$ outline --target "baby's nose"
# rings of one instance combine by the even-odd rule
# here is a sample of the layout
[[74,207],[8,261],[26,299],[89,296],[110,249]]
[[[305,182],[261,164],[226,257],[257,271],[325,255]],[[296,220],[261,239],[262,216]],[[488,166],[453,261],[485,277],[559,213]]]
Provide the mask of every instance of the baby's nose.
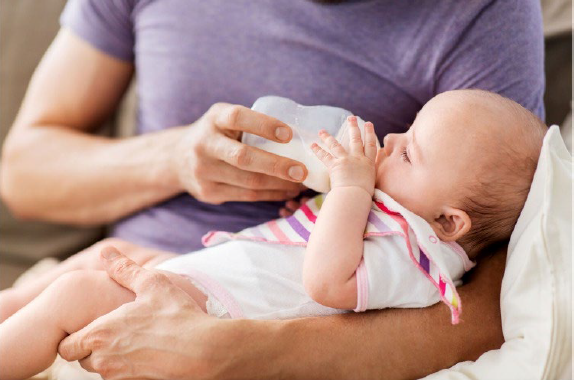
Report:
[[392,150],[393,134],[388,134],[384,137],[383,141],[383,145],[384,151],[388,157],[390,154]]

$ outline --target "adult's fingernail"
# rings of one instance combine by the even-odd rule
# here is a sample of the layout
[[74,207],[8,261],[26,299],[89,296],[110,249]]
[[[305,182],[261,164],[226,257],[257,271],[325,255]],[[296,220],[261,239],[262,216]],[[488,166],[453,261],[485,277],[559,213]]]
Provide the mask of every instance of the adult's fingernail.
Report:
[[304,170],[299,166],[293,166],[289,168],[288,173],[288,174],[292,179],[299,180],[303,179],[304,174]]
[[278,140],[285,141],[289,139],[289,135],[290,135],[288,128],[284,127],[278,127],[275,131],[275,136],[276,136]]
[[102,256],[105,258],[109,260],[113,259],[119,255],[117,251],[115,249],[111,248],[104,248],[102,252]]

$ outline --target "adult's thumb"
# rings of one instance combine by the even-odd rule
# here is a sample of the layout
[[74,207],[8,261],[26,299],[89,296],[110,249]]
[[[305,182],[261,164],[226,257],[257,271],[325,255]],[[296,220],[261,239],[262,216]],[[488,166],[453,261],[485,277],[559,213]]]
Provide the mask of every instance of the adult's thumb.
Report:
[[120,252],[119,250],[112,246],[107,246],[102,249],[101,256],[103,264],[109,276],[119,284],[138,295],[144,292],[149,288],[164,284],[171,285],[168,279],[163,274],[145,269],[138,265]]

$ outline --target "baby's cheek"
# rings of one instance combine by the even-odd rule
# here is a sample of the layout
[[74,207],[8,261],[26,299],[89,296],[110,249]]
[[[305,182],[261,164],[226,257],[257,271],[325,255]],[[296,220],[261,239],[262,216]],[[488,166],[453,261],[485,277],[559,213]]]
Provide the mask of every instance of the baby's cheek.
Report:
[[382,170],[382,165],[378,165],[376,169],[376,173],[375,186],[376,188],[385,192],[386,192],[383,188],[385,181],[386,181],[383,169]]
[[376,186],[377,188],[382,191],[394,198],[398,191],[400,190],[401,182],[400,176],[396,175],[392,169],[393,168],[383,168],[383,164],[377,169]]
[[406,171],[397,171],[387,168],[387,170],[379,171],[377,173],[376,187],[388,195],[408,209],[411,210],[420,208],[419,201],[422,201],[423,193],[419,192]]

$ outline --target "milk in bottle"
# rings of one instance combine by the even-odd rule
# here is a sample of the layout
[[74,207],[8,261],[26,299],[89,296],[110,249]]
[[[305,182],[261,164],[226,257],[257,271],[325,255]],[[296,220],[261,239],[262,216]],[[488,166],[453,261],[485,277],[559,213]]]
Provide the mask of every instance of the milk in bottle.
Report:
[[[348,149],[348,135],[346,119],[353,114],[341,108],[326,106],[303,106],[289,99],[275,96],[266,96],[256,100],[252,109],[278,119],[292,127],[293,136],[290,142],[285,144],[275,142],[252,134],[244,133],[242,137],[242,143],[282,156],[296,160],[304,164],[308,170],[308,175],[302,185],[319,192],[328,192],[331,188],[327,169],[311,150],[310,146],[314,142],[326,149],[318,136],[319,130],[324,129],[337,139],[344,147]],[[364,121],[357,116],[358,124],[364,139]]]

